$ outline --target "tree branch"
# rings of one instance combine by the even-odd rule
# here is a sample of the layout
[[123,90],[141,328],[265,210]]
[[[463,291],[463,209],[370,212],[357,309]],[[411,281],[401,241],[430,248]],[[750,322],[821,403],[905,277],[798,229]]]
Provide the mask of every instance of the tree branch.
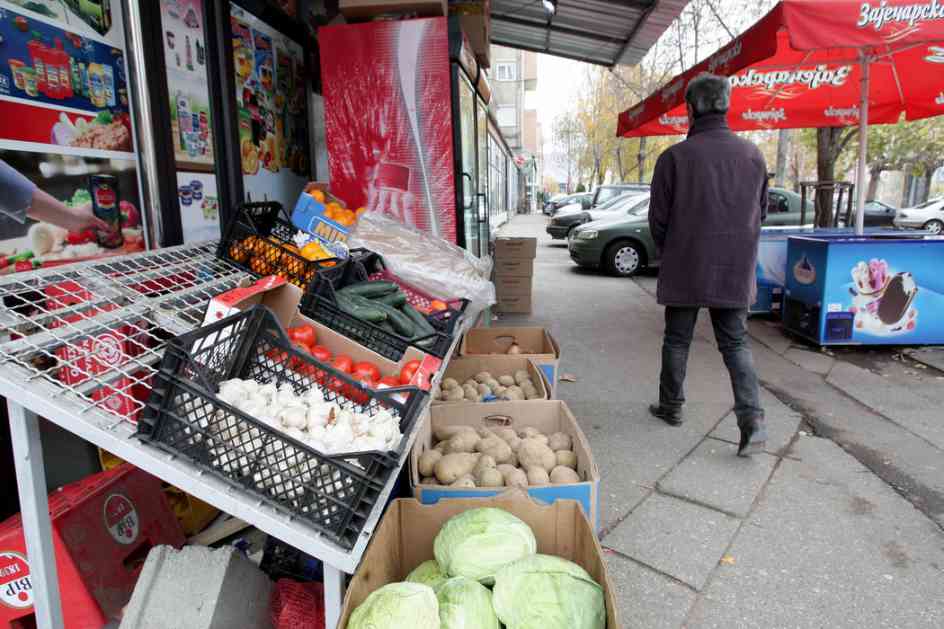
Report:
[[736,36],[732,30],[730,29],[722,18],[714,4],[713,0],[706,0],[706,3],[715,18],[718,22],[723,28],[732,40],[736,38]]

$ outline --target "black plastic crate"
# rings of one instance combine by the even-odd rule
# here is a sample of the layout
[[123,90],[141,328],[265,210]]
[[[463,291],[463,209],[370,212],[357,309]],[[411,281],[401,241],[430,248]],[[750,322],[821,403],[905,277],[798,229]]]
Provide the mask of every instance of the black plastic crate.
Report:
[[[381,256],[365,250],[358,249],[351,252],[351,257],[339,268],[317,274],[303,295],[299,308],[303,314],[342,334],[390,360],[400,361],[408,347],[412,346],[439,358],[445,358],[453,342],[456,329],[467,304],[464,300],[460,307],[450,311],[449,318],[428,318],[436,331],[429,335],[413,339],[408,339],[372,323],[361,320],[338,307],[335,291],[351,284],[368,280],[372,274],[385,271]],[[404,284],[398,281],[402,289]]]
[[[314,360],[310,355],[296,351],[273,313],[265,306],[258,306],[170,340],[154,382],[153,389],[138,424],[138,434],[143,440],[189,460],[297,518],[347,550],[353,547],[383,488],[404,455],[409,436],[425,402],[426,393],[410,386],[377,391],[364,387],[347,375]],[[298,395],[318,385],[327,400],[354,411],[374,415],[384,409],[397,418],[404,437],[396,451],[326,455],[220,400],[216,394],[220,382],[234,378],[291,384]]]
[[320,270],[334,268],[341,264],[340,259],[307,260],[289,247],[295,247],[294,236],[299,230],[292,224],[290,216],[279,202],[258,202],[254,203],[244,203],[238,206],[234,217],[226,227],[225,233],[218,246],[217,256],[256,276],[278,275],[304,290]]

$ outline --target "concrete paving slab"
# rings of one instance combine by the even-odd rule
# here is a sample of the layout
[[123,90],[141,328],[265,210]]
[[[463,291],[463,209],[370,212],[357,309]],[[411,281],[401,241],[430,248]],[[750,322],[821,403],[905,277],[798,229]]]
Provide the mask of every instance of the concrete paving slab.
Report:
[[779,322],[775,322],[760,318],[751,318],[748,323],[749,333],[754,340],[770,349],[778,354],[783,355],[793,344],[793,340],[783,334],[782,327]]
[[[761,389],[761,399],[768,425],[768,438],[766,451],[773,454],[779,454],[783,452],[797,433],[802,417],[784,404],[766,389]],[[739,442],[740,432],[737,426],[737,419],[732,413],[726,417],[716,429],[711,433],[712,437],[736,444]]]
[[738,520],[714,510],[668,496],[653,494],[605,538],[606,545],[655,569],[686,583],[696,589],[701,589],[726,549],[740,524]]
[[765,453],[746,458],[736,456],[736,449],[729,443],[707,438],[696,449],[658,484],[659,491],[710,507],[738,517],[746,517],[755,500],[762,490],[774,468],[777,459]]
[[784,357],[799,366],[811,372],[822,375],[827,375],[833,367],[836,362],[835,357],[818,350],[798,347],[791,347],[783,353]]
[[937,629],[944,626],[944,532],[831,441],[817,438],[801,438],[794,449],[799,461],[784,459],[768,486],[764,497],[727,551],[734,563],[720,565],[685,624],[689,629],[777,627],[806,628],[882,628]]
[[631,560],[604,549],[610,579],[614,586],[622,624],[626,629],[677,629],[681,627],[695,600],[696,592],[676,581]]
[[827,378],[827,382],[840,389],[848,395],[940,448],[944,449],[944,414],[941,409],[941,399],[931,400],[907,387],[889,382],[884,378],[870,371],[845,362],[839,362]]
[[944,349],[936,348],[923,348],[904,351],[904,353],[914,360],[940,371],[944,373]]

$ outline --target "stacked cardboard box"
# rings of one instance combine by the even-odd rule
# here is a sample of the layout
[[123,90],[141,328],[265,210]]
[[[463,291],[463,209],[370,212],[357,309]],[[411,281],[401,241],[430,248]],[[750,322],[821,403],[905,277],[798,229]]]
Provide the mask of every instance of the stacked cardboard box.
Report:
[[534,259],[536,255],[536,238],[498,237],[495,244],[495,258],[494,279],[497,296],[496,312],[506,313],[530,313],[532,309],[532,284]]

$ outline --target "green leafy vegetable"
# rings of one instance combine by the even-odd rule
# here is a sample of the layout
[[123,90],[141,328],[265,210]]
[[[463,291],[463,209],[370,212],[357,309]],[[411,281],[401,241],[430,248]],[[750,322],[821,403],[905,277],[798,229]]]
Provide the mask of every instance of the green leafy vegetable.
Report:
[[438,604],[436,595],[430,587],[422,584],[405,582],[389,584],[373,592],[353,612],[347,625],[348,629],[440,629]]
[[437,536],[434,543],[434,554],[442,570],[450,576],[462,576],[477,580],[486,585],[494,583],[495,573],[504,566],[536,552],[537,543],[533,533],[526,523],[506,511],[495,508],[480,508],[464,512],[448,520]]
[[499,622],[492,605],[492,593],[477,581],[463,577],[456,577],[446,581],[437,589],[437,596],[439,603],[439,612],[442,629],[499,629]]
[[448,578],[442,571],[438,563],[434,560],[429,560],[422,563],[418,566],[407,576],[406,581],[409,582],[419,583],[427,585],[434,590],[438,590],[439,586],[446,582]]

